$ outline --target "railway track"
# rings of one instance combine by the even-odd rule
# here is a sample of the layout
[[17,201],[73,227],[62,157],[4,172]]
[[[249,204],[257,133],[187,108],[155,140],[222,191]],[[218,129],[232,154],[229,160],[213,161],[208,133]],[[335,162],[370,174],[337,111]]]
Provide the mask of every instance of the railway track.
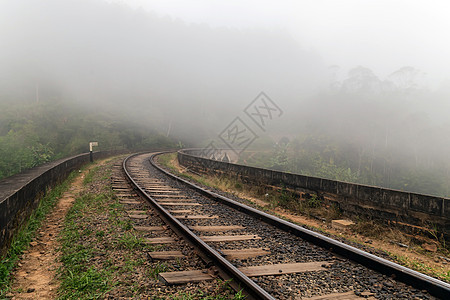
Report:
[[[126,178],[114,178],[113,186],[135,224],[135,229],[144,232],[147,242],[156,246],[158,250],[149,253],[148,258],[153,261],[172,261],[170,270],[158,273],[160,280],[168,285],[182,285],[210,280],[219,277],[226,281],[237,291],[241,291],[250,299],[359,299],[363,298],[380,299],[450,299],[450,285],[393,263],[259,211],[217,194],[204,190],[170,174],[153,163],[154,154],[147,153],[130,156],[122,163]],[[138,196],[149,202],[151,209],[144,211],[136,200]]]

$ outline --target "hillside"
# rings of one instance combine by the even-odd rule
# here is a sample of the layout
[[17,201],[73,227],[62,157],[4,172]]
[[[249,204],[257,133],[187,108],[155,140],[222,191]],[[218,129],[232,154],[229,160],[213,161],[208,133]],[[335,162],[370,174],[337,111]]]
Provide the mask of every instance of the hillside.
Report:
[[98,141],[100,146],[94,150],[119,150],[123,149],[138,150],[150,147],[157,148],[168,148],[176,146],[174,142],[158,132],[149,125],[142,125],[110,112],[97,109],[91,111],[87,107],[83,108],[73,103],[55,100],[43,100],[39,102],[26,103],[8,102],[0,102],[0,178],[10,176],[25,169],[33,167],[52,160],[89,151],[88,145],[90,141]]

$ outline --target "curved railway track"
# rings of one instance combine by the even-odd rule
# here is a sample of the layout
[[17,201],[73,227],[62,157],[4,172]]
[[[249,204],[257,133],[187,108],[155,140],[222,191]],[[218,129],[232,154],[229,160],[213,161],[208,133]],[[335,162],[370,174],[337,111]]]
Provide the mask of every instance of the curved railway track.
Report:
[[[250,299],[358,299],[362,298],[381,299],[431,299],[435,298],[450,299],[450,285],[324,236],[196,186],[167,172],[154,162],[155,154],[134,154],[124,160],[123,169],[132,188],[122,188],[126,182],[116,182],[115,187],[124,204],[128,205],[128,213],[135,221],[135,229],[145,232],[148,243],[159,245],[158,251],[149,253],[149,260],[177,260],[173,271],[159,273],[159,278],[167,284],[183,284],[213,279],[218,276],[229,283],[237,291],[241,290]],[[147,200],[152,208],[150,212],[133,209],[136,202],[131,198],[127,200],[132,191]],[[190,260],[193,256],[202,261],[183,265],[179,262]]]

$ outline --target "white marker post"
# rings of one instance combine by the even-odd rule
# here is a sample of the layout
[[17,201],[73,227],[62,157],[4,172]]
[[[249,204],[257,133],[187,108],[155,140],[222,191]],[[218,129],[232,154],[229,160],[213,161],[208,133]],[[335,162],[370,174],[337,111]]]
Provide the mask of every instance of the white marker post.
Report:
[[89,143],[90,151],[90,162],[93,162],[93,148],[94,146],[98,146],[98,142],[91,142]]

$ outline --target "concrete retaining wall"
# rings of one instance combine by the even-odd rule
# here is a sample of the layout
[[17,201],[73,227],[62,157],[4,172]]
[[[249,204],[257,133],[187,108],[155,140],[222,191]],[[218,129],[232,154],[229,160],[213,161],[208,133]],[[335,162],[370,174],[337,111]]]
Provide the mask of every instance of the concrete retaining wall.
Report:
[[[83,154],[49,163],[26,171],[22,173],[0,180],[1,195],[0,204],[0,257],[5,254],[14,236],[38,205],[40,200],[44,196],[48,189],[63,181],[70,173],[89,161],[89,153]],[[94,152],[94,159],[100,159],[116,154],[116,152],[106,152]]]
[[245,182],[285,187],[300,192],[314,192],[337,205],[345,215],[354,215],[404,223],[417,226],[428,226],[436,227],[448,237],[450,236],[450,199],[400,191],[371,186],[343,182],[276,171],[267,169],[252,167],[229,163],[198,157],[198,150],[183,150],[178,153],[178,160],[181,165],[198,172],[207,173],[224,174],[236,177]]

